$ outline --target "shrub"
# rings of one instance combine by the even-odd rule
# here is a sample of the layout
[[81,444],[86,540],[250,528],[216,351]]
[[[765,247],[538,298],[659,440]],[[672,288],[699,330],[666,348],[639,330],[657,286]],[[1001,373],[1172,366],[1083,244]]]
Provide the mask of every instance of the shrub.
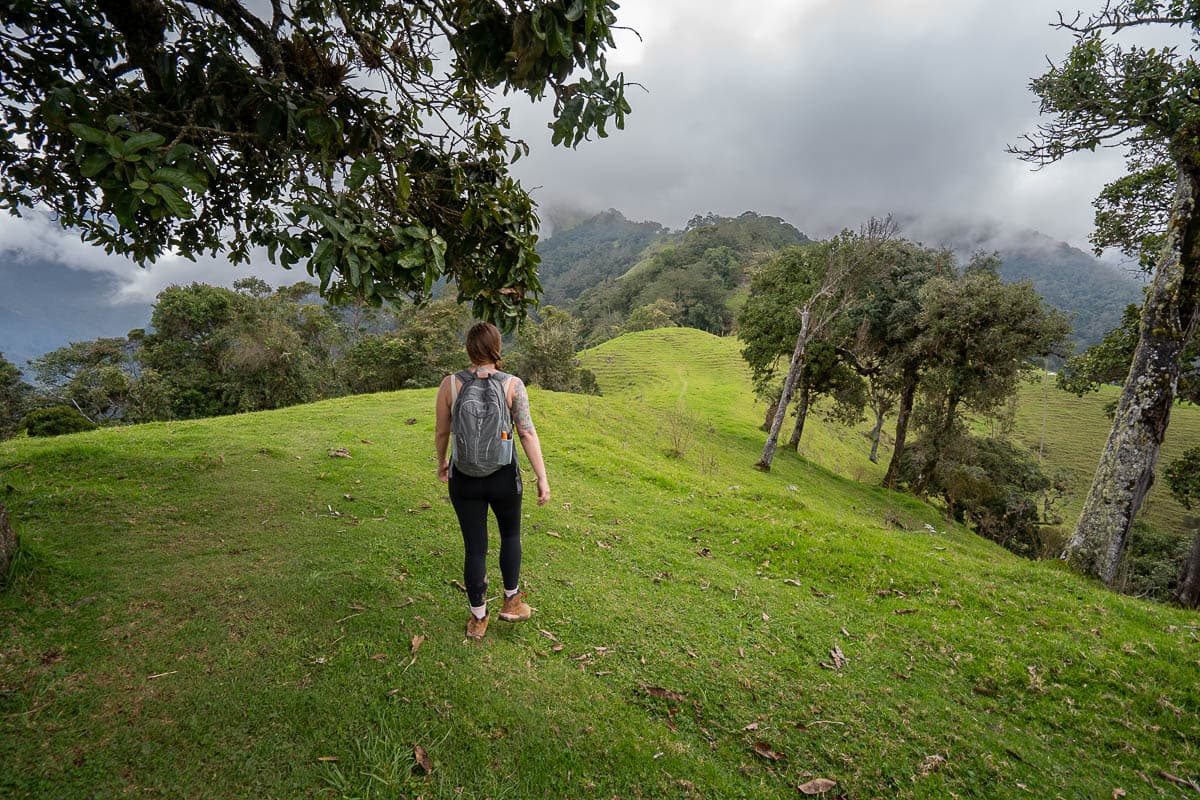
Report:
[[96,429],[96,425],[71,406],[58,405],[34,409],[23,418],[21,426],[29,436],[40,436],[45,437],[61,435]]
[[[943,499],[950,515],[959,521],[971,524],[978,534],[994,541],[1017,554],[1032,558],[1054,557],[1061,544],[1062,532],[1056,527],[1057,519],[1048,518],[1048,498],[1056,498],[1061,492],[1061,485],[1045,474],[1032,456],[1005,440],[959,435],[945,445],[927,485],[928,494]],[[900,476],[902,481],[911,485],[916,482],[916,470],[928,461],[929,441],[922,439],[906,450]]]

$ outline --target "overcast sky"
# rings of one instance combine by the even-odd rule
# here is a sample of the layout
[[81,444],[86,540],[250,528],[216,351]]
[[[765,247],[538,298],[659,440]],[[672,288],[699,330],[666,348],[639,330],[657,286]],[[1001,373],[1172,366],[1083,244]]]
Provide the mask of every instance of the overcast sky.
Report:
[[[747,210],[780,216],[812,235],[825,235],[875,214],[919,215],[934,224],[941,219],[995,221],[1029,227],[1084,248],[1091,225],[1091,200],[1102,185],[1121,171],[1117,153],[1082,154],[1037,173],[1004,150],[1037,124],[1037,105],[1027,82],[1068,51],[1071,37],[1050,27],[1057,8],[1074,9],[1050,0],[707,0],[625,0],[619,22],[637,29],[642,39],[622,33],[609,65],[647,88],[629,88],[632,111],[625,130],[570,150],[549,146],[548,107],[522,103],[513,109],[514,128],[534,150],[513,169],[546,208],[617,209],[629,216],[680,227],[695,213],[737,214]],[[44,219],[16,220],[0,215],[0,248],[32,253],[82,268],[119,274],[125,298],[147,300],[166,285],[198,279],[226,284],[247,272],[208,260],[195,265],[178,258],[164,261],[148,272],[89,247]],[[284,283],[305,278],[304,272],[283,273]]]

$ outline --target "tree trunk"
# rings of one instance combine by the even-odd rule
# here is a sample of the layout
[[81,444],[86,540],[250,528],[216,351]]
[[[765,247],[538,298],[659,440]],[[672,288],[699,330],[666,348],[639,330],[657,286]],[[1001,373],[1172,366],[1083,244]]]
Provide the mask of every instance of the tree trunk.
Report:
[[811,388],[810,383],[806,377],[801,379],[799,406],[797,413],[797,420],[789,441],[788,446],[793,452],[798,452],[798,446],[802,436],[807,414],[810,406]]
[[755,463],[755,468],[764,471],[770,471],[783,421],[803,368],[808,331],[809,314],[807,310],[802,313],[802,322],[793,356],[776,412],[759,462]]
[[918,376],[915,370],[909,370],[905,374],[898,403],[898,411],[893,452],[883,482],[884,487],[894,488],[898,477],[899,468],[903,455],[906,439],[907,429],[915,397],[918,380]]
[[768,405],[761,430],[765,431],[769,431],[779,405],[778,398],[777,398]]
[[4,507],[0,504],[0,587],[6,585],[9,567],[16,553],[17,545],[16,535],[11,527],[8,514]]
[[1195,609],[1200,607],[1200,530],[1198,530],[1190,552],[1181,573],[1178,586],[1174,594],[1174,599],[1182,606]]
[[1113,426],[1075,530],[1065,555],[1072,566],[1111,585],[1120,564],[1134,517],[1152,483],[1158,452],[1167,427],[1181,369],[1180,356],[1195,326],[1200,304],[1200,216],[1195,208],[1200,190],[1195,177],[1181,169],[1166,242],[1158,260],[1154,278],[1142,309],[1139,341],[1115,416]]
[[870,435],[871,445],[869,456],[869,460],[873,463],[878,463],[878,451],[884,419],[883,413],[877,407],[875,410],[876,420]]
[[924,495],[939,463],[941,455],[950,441],[957,411],[957,406],[960,400],[956,395],[952,394],[947,399],[945,412],[940,424],[930,440],[929,454],[918,475],[912,492],[918,496]]

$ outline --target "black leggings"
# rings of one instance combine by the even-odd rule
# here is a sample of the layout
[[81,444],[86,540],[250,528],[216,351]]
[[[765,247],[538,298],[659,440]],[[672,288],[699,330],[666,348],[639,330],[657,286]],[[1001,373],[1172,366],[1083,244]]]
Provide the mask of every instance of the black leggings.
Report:
[[511,591],[518,587],[521,561],[520,525],[521,521],[521,488],[518,468],[515,462],[486,477],[473,477],[462,474],[452,467],[449,484],[449,494],[460,523],[465,547],[464,580],[470,604],[476,607],[484,605],[487,585],[486,572],[486,558],[488,550],[487,515],[489,505],[495,515],[500,536],[500,565],[505,588]]

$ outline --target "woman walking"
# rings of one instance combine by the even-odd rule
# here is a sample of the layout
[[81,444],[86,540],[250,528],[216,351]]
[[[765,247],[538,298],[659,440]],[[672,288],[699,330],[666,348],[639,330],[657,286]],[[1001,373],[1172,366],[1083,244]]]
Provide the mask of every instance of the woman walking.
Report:
[[[500,536],[500,564],[504,585],[504,601],[499,616],[506,621],[528,620],[532,612],[519,590],[521,544],[520,535],[522,483],[512,436],[514,428],[537,478],[537,503],[544,506],[551,494],[536,430],[531,419],[527,391],[520,378],[501,372],[501,337],[495,325],[480,322],[471,327],[466,336],[466,350],[472,367],[443,379],[436,400],[436,443],[439,480],[449,483],[449,494],[461,527],[465,547],[464,577],[470,608],[466,631],[469,638],[482,639],[489,623],[486,601],[487,518],[489,506],[495,516]],[[453,437],[453,455],[446,456]]]

